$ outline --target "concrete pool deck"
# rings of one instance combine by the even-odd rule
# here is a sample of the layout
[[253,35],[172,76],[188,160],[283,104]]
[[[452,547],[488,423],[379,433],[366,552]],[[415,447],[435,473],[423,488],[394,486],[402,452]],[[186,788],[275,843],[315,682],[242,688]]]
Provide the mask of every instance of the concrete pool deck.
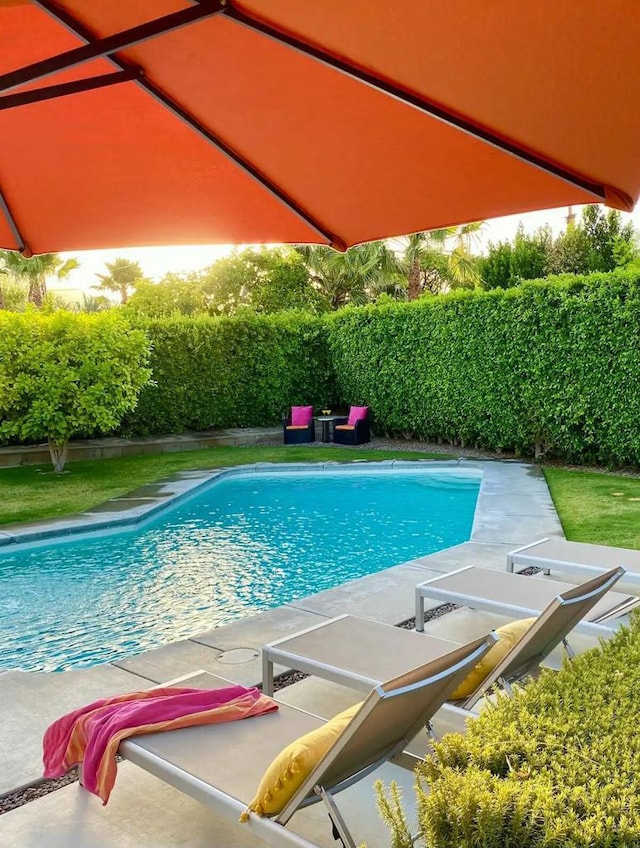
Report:
[[[341,613],[353,613],[396,625],[414,615],[414,586],[434,575],[472,564],[504,570],[507,551],[546,536],[565,537],[540,468],[515,461],[465,460],[423,462],[447,467],[472,466],[483,474],[470,541],[229,624],[141,654],[85,670],[51,673],[8,671],[0,673],[0,702],[4,719],[0,726],[0,795],[41,776],[41,738],[45,729],[56,717],[96,698],[144,688],[203,669],[243,684],[255,685],[261,681],[260,647],[266,643]],[[74,784],[0,816],[0,843],[17,847],[74,845],[79,848],[139,845],[151,846],[258,845],[252,837],[227,826],[191,800],[124,763],[112,801],[105,811],[94,797],[85,797]],[[278,699],[327,717],[361,698],[355,691],[309,678],[280,691]],[[501,618],[460,609],[427,624],[426,631],[461,640],[486,632]],[[134,496],[130,514],[139,518],[150,505],[144,499],[165,501],[170,488],[185,490],[203,482],[202,472],[191,472],[160,485],[158,492]],[[321,816],[309,810],[310,829],[321,844],[334,845]],[[102,520],[122,521],[125,504],[116,508],[104,507],[99,513]],[[25,528],[5,531],[5,543],[11,545],[29,531]],[[391,765],[385,769],[410,787],[413,779]],[[64,521],[72,531],[87,526],[88,516]],[[363,797],[371,799],[370,780]],[[32,526],[30,532],[40,534],[44,528]],[[368,819],[377,817],[372,804]],[[362,787],[353,802],[358,807]],[[382,824],[384,837],[384,845],[390,841]],[[356,829],[357,839],[366,837]]]

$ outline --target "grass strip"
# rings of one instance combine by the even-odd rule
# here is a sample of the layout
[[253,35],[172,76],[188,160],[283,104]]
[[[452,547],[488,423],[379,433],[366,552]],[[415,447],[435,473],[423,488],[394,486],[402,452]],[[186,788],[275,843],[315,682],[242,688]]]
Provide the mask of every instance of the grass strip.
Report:
[[627,548],[640,549],[640,478],[582,470],[572,470],[553,467],[543,469],[548,486],[566,536],[569,540]]
[[55,518],[81,512],[115,497],[122,496],[142,485],[155,482],[178,471],[226,467],[264,462],[311,462],[401,459],[451,459],[446,455],[417,452],[379,450],[356,450],[352,448],[291,446],[252,446],[248,447],[215,447],[191,451],[75,462],[68,464],[64,474],[54,474],[50,465],[18,467],[0,470],[0,525]]

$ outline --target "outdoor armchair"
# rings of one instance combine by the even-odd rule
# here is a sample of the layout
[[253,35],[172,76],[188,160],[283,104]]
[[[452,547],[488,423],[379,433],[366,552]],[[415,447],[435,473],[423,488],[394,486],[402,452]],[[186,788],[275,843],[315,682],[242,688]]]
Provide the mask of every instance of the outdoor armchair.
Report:
[[336,418],[334,422],[334,442],[339,444],[350,445],[356,445],[368,442],[370,441],[370,429],[368,413],[368,407],[358,407],[352,406],[348,416],[340,418]]
[[288,416],[283,417],[283,428],[284,444],[297,444],[310,443],[315,441],[315,420],[313,416],[313,406],[293,406]]

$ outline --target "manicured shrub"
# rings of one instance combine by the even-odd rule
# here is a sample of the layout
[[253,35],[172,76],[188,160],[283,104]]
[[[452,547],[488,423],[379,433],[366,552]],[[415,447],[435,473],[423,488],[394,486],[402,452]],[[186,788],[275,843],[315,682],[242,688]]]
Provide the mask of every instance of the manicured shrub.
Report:
[[128,417],[123,426],[124,434],[156,434],[225,427],[274,425],[280,422],[282,414],[293,404],[312,404],[317,407],[334,403],[335,385],[324,323],[314,316],[294,312],[262,316],[251,314],[229,318],[204,317],[159,319],[141,324],[152,341],[151,365],[154,381],[143,390],[137,408]]
[[573,461],[595,461],[607,464],[640,464],[640,274],[620,272],[579,277],[569,276],[529,283],[507,291],[463,292],[406,304],[395,304],[342,311],[329,319],[329,335],[339,392],[346,398],[357,397],[370,405],[377,430],[495,449],[512,449],[528,455],[550,452]]
[[[510,845],[525,848],[627,848],[640,845],[640,735],[637,731],[637,695],[640,685],[640,617],[633,617],[630,628],[619,630],[613,638],[567,664],[558,673],[547,671],[510,698],[502,697],[468,725],[466,735],[450,734],[435,746],[434,756],[418,768],[416,787],[421,844],[431,848],[503,848]],[[380,787],[384,802],[380,810],[392,826],[394,846],[410,848],[405,836],[406,825],[392,798]]]
[[139,391],[151,374],[146,367],[150,344],[142,331],[133,329],[116,314],[79,315],[61,311],[48,315],[33,311],[22,314],[0,311],[0,439],[31,441],[47,440],[55,470],[61,472],[65,464],[67,443],[72,437],[109,431],[118,425],[124,413],[135,406]]

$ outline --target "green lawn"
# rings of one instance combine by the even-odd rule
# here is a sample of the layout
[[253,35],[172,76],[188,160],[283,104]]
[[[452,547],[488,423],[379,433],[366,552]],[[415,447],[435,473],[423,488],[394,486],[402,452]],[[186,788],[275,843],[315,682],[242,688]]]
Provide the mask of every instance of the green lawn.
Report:
[[[261,462],[338,461],[401,459],[448,459],[445,455],[416,452],[371,450],[363,451],[337,447],[260,446],[256,447],[224,447],[157,455],[70,463],[66,474],[56,475],[50,471],[50,466],[31,466],[0,470],[0,525],[69,515],[97,505],[113,497],[121,496],[146,483],[155,482],[179,470],[224,467]],[[567,538],[572,540],[640,549],[640,479],[587,471],[545,468],[544,473]]]
[[610,474],[554,468],[545,468],[544,473],[567,539],[578,541],[622,547],[640,549],[640,479]]
[[68,463],[68,472],[58,476],[51,471],[51,466],[30,466],[0,470],[0,525],[10,523],[64,516],[93,507],[111,498],[123,495],[144,484],[157,481],[177,471],[189,469],[205,469],[263,462],[341,461],[399,459],[450,459],[446,455],[417,452],[372,450],[364,451],[347,448],[291,446],[259,447],[222,447],[166,454]]

